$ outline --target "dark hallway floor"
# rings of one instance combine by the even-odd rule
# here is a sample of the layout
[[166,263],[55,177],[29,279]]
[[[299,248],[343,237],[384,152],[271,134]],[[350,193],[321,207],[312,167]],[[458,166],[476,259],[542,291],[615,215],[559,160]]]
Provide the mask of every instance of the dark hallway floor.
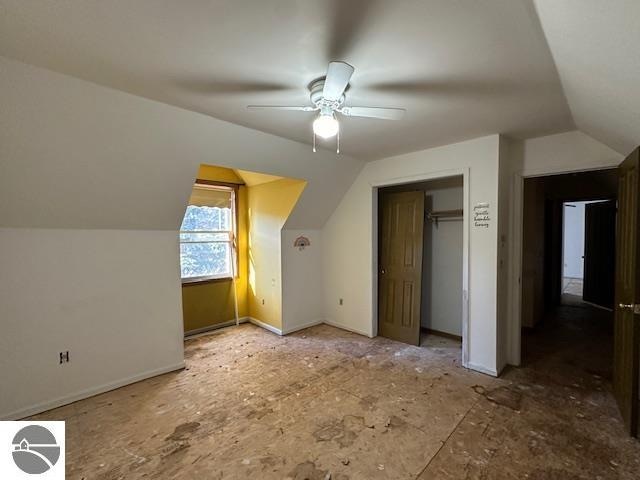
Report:
[[626,436],[611,392],[612,354],[612,313],[590,306],[575,297],[562,300],[564,305],[553,311],[537,329],[523,333],[523,365],[519,368],[508,368],[500,378],[506,383],[495,389],[470,410],[440,452],[429,465],[428,470],[433,476],[423,478],[442,478],[566,480],[591,479],[640,479],[640,442]]
[[584,302],[578,297],[571,295],[563,295],[562,299],[563,305],[550,312],[536,329],[523,332],[522,344],[522,367],[540,374],[544,372],[554,375],[560,375],[564,379],[571,376],[588,383],[607,384],[611,381],[613,360],[613,323],[612,312],[594,307]]

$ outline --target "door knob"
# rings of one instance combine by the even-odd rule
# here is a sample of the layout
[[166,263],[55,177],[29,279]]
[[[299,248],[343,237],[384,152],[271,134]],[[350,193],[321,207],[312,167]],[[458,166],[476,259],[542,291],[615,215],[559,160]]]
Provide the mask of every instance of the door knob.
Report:
[[381,270],[381,274],[383,275],[387,272],[386,271],[383,267]]

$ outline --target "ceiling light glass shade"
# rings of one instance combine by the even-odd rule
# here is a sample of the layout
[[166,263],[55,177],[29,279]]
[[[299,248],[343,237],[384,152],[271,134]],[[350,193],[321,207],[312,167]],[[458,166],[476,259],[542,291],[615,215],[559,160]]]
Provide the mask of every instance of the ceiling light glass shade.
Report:
[[323,138],[329,138],[334,136],[338,133],[339,129],[339,123],[332,114],[327,115],[325,114],[321,114],[314,120],[313,125],[313,130],[315,134]]

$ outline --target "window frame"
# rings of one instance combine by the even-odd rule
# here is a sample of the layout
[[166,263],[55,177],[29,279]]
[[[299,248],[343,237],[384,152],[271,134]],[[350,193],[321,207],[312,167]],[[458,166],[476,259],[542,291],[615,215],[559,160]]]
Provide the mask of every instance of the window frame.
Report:
[[[194,186],[201,186],[224,187],[229,188],[232,196],[231,203],[232,230],[235,240],[237,250],[238,241],[238,208],[237,208],[239,185],[233,183],[219,182],[201,179],[196,179]],[[222,274],[183,278],[181,277],[181,282],[183,286],[230,281],[233,280],[233,271]],[[235,264],[235,278],[238,279],[239,275],[239,263],[237,251],[233,260]],[[183,243],[180,236],[183,233],[192,233],[195,231],[185,231],[179,230],[179,246]],[[230,248],[234,248],[230,241]]]

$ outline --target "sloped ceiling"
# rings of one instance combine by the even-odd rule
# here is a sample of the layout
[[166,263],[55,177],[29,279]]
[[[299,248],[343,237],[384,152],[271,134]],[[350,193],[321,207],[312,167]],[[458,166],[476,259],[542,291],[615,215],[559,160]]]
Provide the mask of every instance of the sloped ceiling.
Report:
[[0,227],[178,230],[200,164],[212,164],[307,180],[308,184],[288,221],[292,228],[320,228],[332,212],[364,164],[348,156],[322,151],[315,154],[306,145],[212,118],[207,116],[135,96],[33,66],[0,57]]
[[555,61],[574,120],[579,129],[622,154],[626,155],[640,144],[640,0],[536,0],[535,5],[545,34]]
[[[349,118],[342,119],[341,151],[366,161],[496,133],[528,138],[575,128],[544,36],[531,0],[322,0],[271,0],[265,1],[203,0],[178,1],[126,0],[0,0],[0,55],[301,142],[311,143],[311,112],[250,112],[246,104],[307,105],[309,82],[325,74],[329,60],[344,60],[357,67],[346,98],[349,105],[394,106],[407,108],[407,116],[399,122]],[[322,145],[331,150],[336,146],[329,141]]]

